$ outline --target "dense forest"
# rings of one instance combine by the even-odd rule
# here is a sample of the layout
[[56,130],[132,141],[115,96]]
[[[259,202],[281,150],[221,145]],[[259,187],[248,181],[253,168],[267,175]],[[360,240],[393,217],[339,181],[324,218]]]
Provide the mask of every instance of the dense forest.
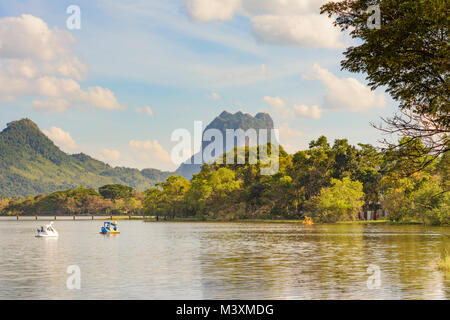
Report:
[[[336,139],[332,145],[322,136],[316,140],[310,142],[308,149],[289,154],[279,147],[279,172],[273,175],[261,175],[261,163],[227,164],[225,154],[222,163],[203,164],[202,170],[189,181],[178,175],[171,175],[166,180],[143,192],[124,185],[112,184],[96,189],[82,187],[34,197],[0,200],[0,209],[3,214],[129,214],[156,216],[166,219],[187,218],[202,220],[276,219],[300,219],[307,215],[321,222],[332,222],[357,219],[357,214],[363,210],[385,209],[391,221],[416,222],[438,225],[450,224],[450,199],[449,192],[450,161],[448,152],[437,158],[431,158],[430,164],[423,170],[411,172],[410,160],[400,155],[410,150],[400,149],[382,152],[367,144],[350,145],[346,139]],[[251,151],[247,146],[245,150],[247,161]],[[405,148],[411,148],[412,143],[404,143]],[[420,142],[415,142],[415,148],[421,148]]]
[[[170,176],[167,181],[147,190],[144,202],[144,208],[147,214],[167,217],[171,219],[178,217],[195,217],[201,219],[219,219],[223,220],[244,219],[298,219],[306,215],[322,222],[334,222],[342,220],[356,220],[358,212],[365,210],[375,210],[381,208],[387,211],[390,219],[394,221],[412,221],[430,224],[450,224],[450,200],[449,189],[450,161],[448,153],[436,158],[424,155],[431,162],[423,170],[412,172],[410,160],[400,155],[411,150],[398,149],[381,153],[371,145],[361,143],[356,147],[349,144],[346,139],[337,139],[331,147],[325,136],[309,143],[309,149],[289,155],[280,146],[279,171],[273,175],[260,175],[260,164],[226,164],[225,156],[221,164],[205,164],[200,173],[195,175],[190,182],[180,176]],[[413,144],[404,142],[404,148],[421,148],[420,141]]]

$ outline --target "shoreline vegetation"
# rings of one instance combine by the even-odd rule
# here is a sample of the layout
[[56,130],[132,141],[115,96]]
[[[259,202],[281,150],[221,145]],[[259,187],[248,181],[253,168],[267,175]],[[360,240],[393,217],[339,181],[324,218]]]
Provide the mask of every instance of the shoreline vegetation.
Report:
[[438,269],[445,272],[450,273],[450,254],[447,252],[445,252],[440,258],[438,262]]
[[[74,216],[78,218],[74,221],[83,220],[116,220],[120,221],[133,220],[141,220],[144,222],[179,223],[187,222],[204,223],[264,223],[271,224],[269,223],[284,224],[303,224],[304,219],[236,219],[232,220],[216,219],[206,219],[193,217],[189,218],[180,218],[168,219],[144,216],[124,215],[101,215],[81,214]],[[337,221],[333,223],[319,222],[315,222],[316,225],[338,224],[347,225],[363,225],[367,224],[374,225],[423,225],[423,222],[419,221],[405,221],[397,222],[385,219],[381,219],[379,220],[365,220],[343,221]],[[64,218],[59,221],[72,221],[73,215],[57,215],[55,219],[55,215],[24,215],[19,217],[18,221],[24,220],[29,221],[33,218],[37,217],[39,221],[47,220],[58,220],[58,218]],[[16,216],[10,215],[0,215],[0,217],[7,217],[16,218]],[[443,227],[450,227],[450,225],[439,225]],[[29,219],[20,219],[25,217]],[[80,218],[86,218],[84,219],[78,219]]]
[[[96,189],[82,187],[21,198],[0,198],[0,216],[73,216],[80,215],[115,216],[137,216],[156,217],[160,221],[218,221],[267,222],[301,222],[305,216],[312,217],[314,223],[377,223],[450,225],[450,198],[449,194],[450,158],[448,153],[432,160],[423,171],[406,174],[411,165],[401,154],[409,151],[400,149],[381,153],[374,146],[363,144],[351,146],[346,139],[336,139],[331,146],[323,135],[309,144],[309,149],[289,154],[279,145],[278,172],[272,175],[261,175],[262,163],[249,164],[249,154],[253,151],[249,147],[233,150],[236,158],[238,154],[246,156],[243,164],[227,164],[225,154],[220,162],[204,164],[199,174],[195,174],[190,181],[178,175],[171,175],[163,182],[159,183],[143,192],[128,186],[117,184],[109,184]],[[363,211],[386,211],[388,216],[378,217],[375,221],[365,220]],[[419,140],[414,148],[422,148]],[[267,148],[270,153],[273,145],[267,144]],[[411,145],[405,143],[405,149]]]
[[[225,220],[210,219],[190,218],[177,218],[170,220],[155,219],[157,217],[145,218],[145,217],[141,219],[145,222],[193,222],[216,223],[283,223],[302,224],[304,220],[302,219],[281,219],[277,220],[273,219],[247,219]],[[338,221],[333,223],[319,222],[315,222],[314,224],[322,225],[331,224],[346,224],[350,225],[355,224],[370,224],[405,225],[423,225],[423,223],[419,221],[401,222],[396,222],[384,219],[382,220],[365,220],[343,221]]]

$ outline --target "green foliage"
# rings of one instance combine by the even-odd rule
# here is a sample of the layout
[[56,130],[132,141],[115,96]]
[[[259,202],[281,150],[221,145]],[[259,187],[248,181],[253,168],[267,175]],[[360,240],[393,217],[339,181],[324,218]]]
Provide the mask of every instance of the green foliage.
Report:
[[[390,149],[402,148],[403,154],[396,154],[410,161],[402,168],[405,175],[424,170],[440,156],[450,151],[450,123],[449,119],[450,103],[450,52],[449,31],[450,20],[448,0],[342,0],[328,2],[321,7],[321,12],[336,20],[334,24],[340,27],[342,31],[348,30],[351,36],[356,39],[356,45],[347,48],[344,54],[345,58],[341,63],[342,68],[357,73],[364,73],[372,89],[383,87],[399,104],[399,111],[391,117],[382,119],[384,123],[378,127],[382,132],[409,137],[398,144],[385,140],[384,144]],[[373,13],[368,7],[373,5],[378,6],[381,20],[380,28],[372,28],[368,26]]]
[[0,200],[0,213],[4,214],[35,215],[59,215],[90,214],[141,214],[143,209],[142,206],[143,195],[129,187],[123,186],[119,189],[132,190],[127,194],[123,194],[123,198],[116,194],[115,199],[103,198],[101,194],[94,189],[82,186],[75,189],[71,189],[60,191],[45,195],[40,195],[33,197],[30,196],[23,199],[18,199]]
[[345,221],[351,220],[355,220],[357,214],[362,208],[364,196],[363,187],[360,181],[353,181],[348,177],[344,177],[342,180],[332,179],[330,187],[322,189],[319,195],[312,198],[310,202],[310,207],[314,213],[314,217],[323,222],[335,222],[341,220]]
[[255,148],[241,149],[242,153],[235,152],[236,157],[245,157],[245,164],[226,163],[225,155],[220,162],[204,165],[199,174],[195,174],[190,183],[186,182],[180,183],[180,178],[170,177],[167,181],[147,191],[144,207],[149,214],[172,218],[176,217],[229,220],[236,219],[297,219],[304,215],[313,215],[317,221],[334,222],[340,220],[354,220],[362,210],[376,210],[382,208],[388,211],[390,219],[397,221],[420,221],[431,224],[448,224],[449,200],[447,183],[449,161],[447,155],[429,165],[427,178],[419,181],[412,178],[401,178],[401,173],[408,163],[400,155],[401,149],[381,154],[372,145],[362,144],[351,146],[346,139],[336,139],[332,147],[323,136],[311,142],[308,149],[289,155],[280,146],[279,165],[278,173],[271,175],[261,175],[261,162],[250,164],[248,160]]
[[446,251],[441,258],[439,260],[438,265],[438,269],[442,271],[449,272],[450,272],[450,253],[449,255]]
[[206,214],[210,215],[215,214],[214,211],[220,211],[224,206],[231,205],[232,198],[231,200],[230,194],[235,190],[240,189],[241,181],[236,181],[236,174],[233,170],[223,167],[216,170],[209,170],[210,166],[205,166],[199,174],[195,174],[193,178],[189,189],[186,194],[185,201],[188,211],[192,215],[201,216]]
[[163,191],[157,188],[150,188],[145,192],[146,196],[143,203],[144,209],[144,214],[150,216],[159,216],[164,215],[164,211],[165,197]]
[[[383,208],[387,210],[391,219],[395,221],[421,221],[428,224],[450,224],[450,200],[448,178],[450,167],[449,156],[448,152],[443,154],[440,158],[436,159],[428,155],[423,153],[423,146],[419,140],[411,141],[411,138],[402,138],[400,141],[400,148],[387,152],[384,156],[384,163],[385,173],[381,181],[380,186],[382,193],[382,198]],[[411,161],[405,154],[414,157],[415,161],[426,162],[430,163],[428,167],[420,172],[405,176],[403,172],[407,171]]]
[[9,199],[5,198],[1,198],[0,196],[0,211],[1,213],[4,209],[4,208],[8,207],[9,203]]
[[126,186],[118,184],[108,184],[110,185],[106,185],[99,188],[99,192],[103,198],[116,200],[114,199],[127,199],[131,197],[133,192],[133,188],[131,187]]
[[[444,129],[448,134],[450,123],[448,119],[450,85],[449,81],[450,69],[449,33],[450,17],[448,10],[448,1],[444,0],[360,0],[350,1],[332,1],[322,6],[321,11],[336,18],[336,23],[343,29],[351,28],[350,35],[359,40],[358,45],[350,47],[344,52],[345,58],[341,63],[343,68],[355,73],[366,73],[370,85],[374,88],[384,86],[394,99],[400,102],[400,108],[404,110],[410,110],[416,114],[429,116],[436,121],[437,127]],[[381,29],[369,29],[366,24],[370,13],[364,13],[369,5],[379,4],[382,17]]]
[[450,197],[449,190],[444,188],[438,176],[425,173],[417,173],[409,177],[397,179],[395,175],[384,177],[383,184],[385,191],[383,197],[383,207],[389,212],[391,220],[400,221],[418,220],[428,224],[450,224]]
[[158,183],[156,188],[151,188],[146,191],[146,197],[144,201],[144,211],[146,215],[163,216],[172,219],[177,215],[183,215],[185,210],[184,201],[185,194],[189,188],[190,184],[184,177],[177,175],[170,175],[164,183]]

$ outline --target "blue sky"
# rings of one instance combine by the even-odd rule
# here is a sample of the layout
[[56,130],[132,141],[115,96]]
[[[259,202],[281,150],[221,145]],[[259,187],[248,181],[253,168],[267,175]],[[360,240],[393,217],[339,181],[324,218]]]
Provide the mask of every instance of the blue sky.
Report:
[[[354,41],[333,28],[329,19],[318,14],[321,0],[187,0],[151,1],[147,0],[107,1],[0,1],[0,83],[0,127],[4,128],[8,122],[26,117],[35,121],[56,144],[69,153],[84,152],[114,165],[144,168],[175,169],[168,156],[175,143],[170,141],[171,132],[179,127],[193,131],[194,120],[202,120],[205,126],[222,111],[255,113],[265,111],[270,113],[280,131],[281,142],[290,153],[307,147],[309,141],[323,134],[332,141],[337,138],[348,138],[351,143],[375,143],[382,138],[381,133],[371,127],[368,122],[379,122],[380,116],[390,116],[397,106],[382,89],[372,92],[367,88],[364,76],[339,70],[343,50]],[[67,7],[74,4],[81,8],[81,30],[70,30],[66,27]]]

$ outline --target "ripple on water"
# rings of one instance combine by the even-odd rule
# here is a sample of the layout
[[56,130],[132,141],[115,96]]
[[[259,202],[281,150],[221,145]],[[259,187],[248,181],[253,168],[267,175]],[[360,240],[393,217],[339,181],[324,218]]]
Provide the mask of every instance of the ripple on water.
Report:
[[[144,223],[140,221],[120,221],[121,234],[117,236],[103,236],[98,234],[101,221],[56,221],[55,225],[61,236],[57,239],[40,239],[34,237],[35,229],[43,222],[35,221],[0,221],[0,299],[256,299],[448,299],[450,295],[450,280],[436,268],[436,262],[442,250],[449,249],[449,229],[417,226],[365,225],[316,225],[309,227],[297,224],[231,223]],[[68,265],[78,265],[81,270],[81,290],[68,290],[66,286]],[[367,268],[370,264],[377,265],[381,273],[381,288],[367,289]]]

